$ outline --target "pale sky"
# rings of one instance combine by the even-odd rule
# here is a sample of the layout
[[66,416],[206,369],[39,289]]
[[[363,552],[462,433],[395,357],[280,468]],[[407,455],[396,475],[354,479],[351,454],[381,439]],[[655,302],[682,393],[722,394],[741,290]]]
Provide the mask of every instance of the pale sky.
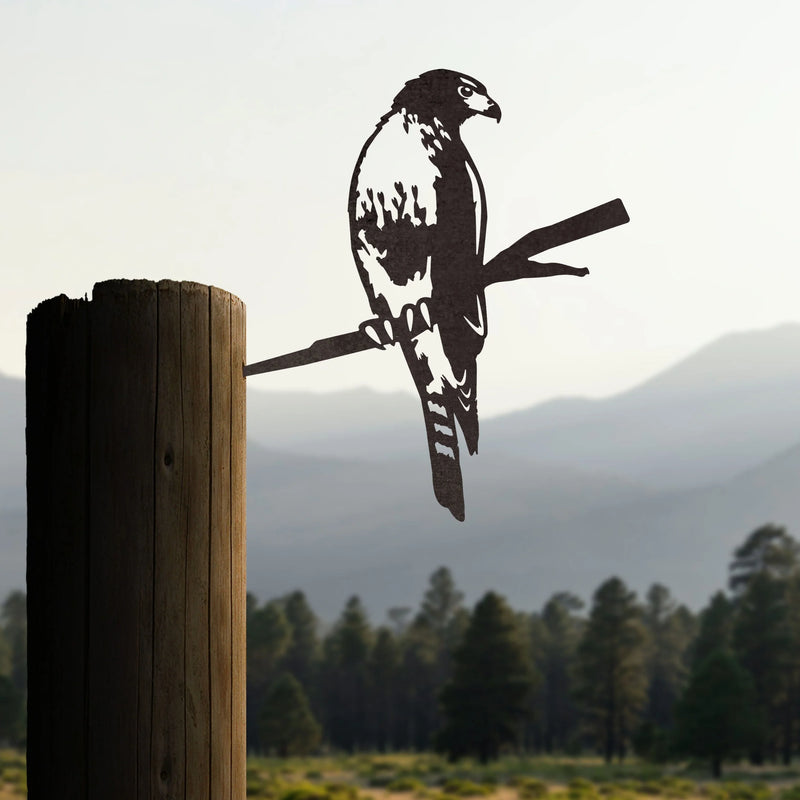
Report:
[[[481,173],[488,198],[487,255],[492,255],[527,231],[621,196],[632,223],[552,252],[554,258],[592,270],[588,278],[560,277],[495,286],[488,293],[489,339],[479,362],[479,406],[488,415],[568,393],[599,396],[625,389],[724,333],[800,320],[798,91],[800,67],[796,37],[800,19],[797,3],[577,0],[503,2],[359,1],[52,2],[2,0],[0,18],[0,373],[24,374],[25,316],[40,300],[62,293],[78,298],[106,278],[186,279],[213,284],[235,293],[248,305],[248,360],[256,361],[356,327],[370,312],[350,254],[346,208],[350,177],[359,149],[404,82],[430,68],[460,69],[483,82],[504,111],[501,125],[480,117],[467,123],[462,133]],[[375,352],[248,380],[257,388],[330,390],[357,386],[414,391],[399,354]]]

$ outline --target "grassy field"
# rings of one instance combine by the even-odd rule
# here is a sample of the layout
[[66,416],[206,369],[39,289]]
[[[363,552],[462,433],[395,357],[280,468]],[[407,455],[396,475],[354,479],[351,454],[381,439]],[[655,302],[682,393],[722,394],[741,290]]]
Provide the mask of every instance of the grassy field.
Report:
[[[430,754],[363,755],[351,756],[280,759],[252,758],[248,759],[247,797],[266,800],[460,800],[467,798],[494,800],[675,800],[800,800],[800,767],[755,769],[746,765],[728,765],[723,781],[710,781],[706,764],[685,764],[662,767],[634,761],[606,766],[601,760],[588,757],[574,758],[508,757],[486,766],[468,760],[455,764]],[[0,751],[0,800],[16,800],[27,795],[24,755],[10,751]]]
[[17,800],[21,797],[27,796],[26,767],[24,755],[13,751],[0,750],[0,800]]

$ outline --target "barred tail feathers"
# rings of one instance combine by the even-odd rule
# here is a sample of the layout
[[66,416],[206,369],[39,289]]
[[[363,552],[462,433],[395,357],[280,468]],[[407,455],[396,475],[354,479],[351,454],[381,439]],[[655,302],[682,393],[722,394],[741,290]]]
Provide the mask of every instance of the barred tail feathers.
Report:
[[428,441],[434,492],[439,503],[450,511],[457,520],[464,521],[465,515],[462,474],[460,468],[457,435],[454,415],[447,407],[445,397],[440,394],[427,393],[424,389],[420,391]]
[[462,382],[454,388],[449,387],[448,398],[451,404],[462,433],[467,450],[470,455],[476,455],[478,448],[479,428],[476,391],[476,367],[473,359],[472,365],[464,369],[462,373]]
[[432,331],[429,336],[400,342],[421,401],[430,458],[434,493],[439,503],[450,510],[454,517],[460,521],[465,519],[462,475],[460,467],[456,423],[452,405],[452,399],[441,381],[434,381],[429,359],[437,350],[441,351],[441,342]]

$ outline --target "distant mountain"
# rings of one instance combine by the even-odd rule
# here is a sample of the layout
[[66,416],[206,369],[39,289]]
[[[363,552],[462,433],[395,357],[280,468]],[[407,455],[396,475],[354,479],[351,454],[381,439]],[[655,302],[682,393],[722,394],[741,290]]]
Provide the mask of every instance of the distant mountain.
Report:
[[481,445],[484,453],[507,451],[544,461],[610,472],[661,488],[684,488],[728,479],[770,457],[798,437],[797,408],[800,395],[800,325],[791,324],[763,331],[727,335],[630,391],[602,400],[560,399],[533,408],[488,420],[483,427]]
[[[413,429],[418,421],[419,401],[412,395],[400,392],[382,393],[366,388],[324,393],[298,392],[268,392],[248,387],[248,437],[268,448],[318,454],[316,444],[332,439],[353,434],[369,437],[377,431],[392,431]],[[322,447],[325,455],[338,454],[329,447]]]
[[25,390],[24,381],[0,375],[0,443],[2,443],[2,458],[0,458],[0,515],[5,508],[16,507],[24,509],[25,473]]
[[642,593],[654,580],[666,584],[681,601],[699,608],[713,591],[725,585],[731,552],[755,527],[770,521],[800,533],[800,444],[752,470],[717,486],[655,494],[596,475],[536,467],[525,461],[507,461],[498,456],[472,460],[466,473],[468,509],[466,522],[457,526],[425,494],[431,490],[425,463],[388,463],[377,469],[366,464],[329,465],[330,472],[292,483],[290,488],[263,483],[260,456],[251,459],[248,515],[249,587],[263,599],[301,586],[328,618],[337,613],[350,593],[359,593],[373,612],[382,614],[386,607],[419,602],[429,574],[440,564],[448,565],[471,601],[490,587],[505,593],[517,608],[537,609],[553,591],[568,589],[588,598],[604,578],[616,573]]
[[[376,464],[365,461],[341,461],[294,456],[287,463],[286,454],[270,452],[251,443],[248,453],[248,585],[261,599],[302,586],[316,607],[331,619],[351,593],[359,593],[373,610],[381,613],[389,606],[417,602],[430,572],[441,563],[468,570],[472,577],[462,585],[473,595],[477,587],[504,589],[505,552],[496,548],[500,537],[510,536],[525,540],[538,538],[538,531],[560,528],[566,519],[646,499],[651,493],[615,478],[544,466],[504,456],[473,459],[464,467],[467,487],[467,522],[458,524],[434,501],[426,452],[414,458]],[[560,546],[543,557],[555,574],[564,576]],[[486,558],[493,550],[491,566]]]
[[[524,410],[481,420],[480,455],[501,454],[578,469],[609,473],[659,489],[683,488],[726,480],[770,457],[798,437],[797,398],[800,394],[800,324],[787,324],[768,330],[731,334],[706,346],[693,355],[629,391],[605,399],[559,398]],[[296,411],[294,396],[249,391],[251,437],[265,446],[319,456],[379,460],[412,456],[426,445],[417,398],[400,393],[383,395],[362,389],[347,393],[303,396],[302,415]],[[269,411],[269,430],[260,412]]]
[[[377,618],[388,606],[418,603],[430,573],[441,564],[449,565],[471,601],[489,587],[506,593],[517,608],[536,609],[553,590],[569,589],[587,597],[606,576],[618,574],[640,591],[656,579],[668,585],[680,600],[699,607],[712,591],[724,585],[729,554],[755,526],[768,522],[783,524],[800,537],[800,447],[786,448],[799,440],[795,397],[800,389],[800,325],[787,325],[773,330],[725,337],[633,390],[604,400],[561,399],[483,422],[480,457],[463,459],[468,521],[459,525],[434,501],[417,399],[403,394],[386,395],[364,389],[329,394],[248,392],[248,585],[261,599],[302,587],[322,617],[332,620],[350,594],[359,593]],[[0,469],[0,597],[24,584],[25,534],[24,426],[24,382],[0,376],[0,433],[5,447]]]
[[24,589],[25,581],[26,524],[25,497],[25,396],[24,381],[0,375],[0,441],[2,445],[2,457],[0,461],[0,603],[11,589]]

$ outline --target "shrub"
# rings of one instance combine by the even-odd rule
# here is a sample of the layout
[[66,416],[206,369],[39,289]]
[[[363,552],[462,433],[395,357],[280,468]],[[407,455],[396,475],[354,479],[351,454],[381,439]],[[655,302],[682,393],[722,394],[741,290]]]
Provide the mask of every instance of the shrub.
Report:
[[543,781],[539,779],[525,776],[515,776],[509,783],[517,789],[518,796],[524,800],[536,800],[540,798],[546,797],[549,793],[548,785]]
[[358,800],[358,793],[356,787],[351,785],[338,782],[329,782],[324,785],[325,792],[327,793],[329,800]]
[[280,800],[329,800],[329,793],[324,787],[304,782],[287,788],[280,796]]
[[596,793],[595,785],[590,781],[584,778],[578,777],[573,777],[568,784],[568,796],[574,800],[581,798],[593,797]]
[[487,796],[493,792],[493,788],[486,785],[477,783],[463,778],[451,778],[445,781],[443,788],[444,793],[458,797],[483,796]]
[[662,792],[662,787],[657,781],[642,781],[639,786],[638,792],[646,795],[659,796]]
[[414,778],[408,777],[399,777],[390,781],[385,788],[390,792],[418,792],[423,791],[426,787],[422,782]]
[[396,776],[392,774],[376,774],[367,776],[367,782],[370,787],[379,788],[387,788],[396,778]]

